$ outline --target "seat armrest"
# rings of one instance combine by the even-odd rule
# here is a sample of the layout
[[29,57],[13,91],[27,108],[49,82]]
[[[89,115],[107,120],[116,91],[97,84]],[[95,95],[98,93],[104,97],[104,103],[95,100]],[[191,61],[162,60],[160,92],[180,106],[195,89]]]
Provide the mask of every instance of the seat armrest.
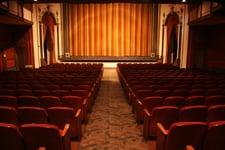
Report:
[[186,150],[195,150],[195,148],[191,145],[186,145]]
[[46,150],[46,147],[39,147],[38,150]]
[[78,109],[75,115],[75,117],[79,117],[81,114],[81,109]]
[[166,143],[168,132],[163,126],[161,123],[157,123],[157,129],[156,133],[157,137],[156,140],[157,138],[156,145],[156,149],[159,150],[164,150],[166,145]]
[[141,101],[138,99],[137,100],[138,105],[140,105],[140,107],[143,105]]
[[62,130],[60,130],[60,134],[62,138],[62,139],[64,150],[71,150],[71,146],[70,139],[71,135],[70,128],[70,124],[65,124],[64,129]]
[[163,126],[161,123],[157,123],[157,126],[158,128],[161,132],[162,133],[165,135],[169,134],[168,133],[168,132]]
[[83,105],[86,105],[87,103],[87,98],[85,98],[83,102]]
[[144,109],[144,114],[149,117],[151,116],[151,115],[147,109]]
[[144,120],[143,129],[143,135],[146,140],[148,140],[150,130],[149,132],[149,129],[151,121],[151,115],[147,109],[144,109],[143,112],[143,122]]
[[70,124],[65,124],[64,128],[62,129],[64,130],[60,130],[60,135],[63,137],[66,135],[70,127]]

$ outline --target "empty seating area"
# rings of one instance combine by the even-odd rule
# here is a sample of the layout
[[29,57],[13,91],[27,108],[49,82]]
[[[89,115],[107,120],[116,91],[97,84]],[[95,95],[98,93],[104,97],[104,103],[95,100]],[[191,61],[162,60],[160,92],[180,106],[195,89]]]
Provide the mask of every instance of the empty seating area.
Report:
[[225,149],[224,144],[221,139],[225,138],[224,130],[225,116],[225,74],[207,71],[191,70],[180,69],[170,65],[158,64],[127,64],[118,64],[117,70],[119,77],[122,86],[133,113],[135,113],[137,123],[143,123],[143,135],[146,140],[152,139],[156,139],[156,143],[157,150],[161,150],[190,149],[190,148],[199,150],[212,149],[221,150]]
[[[46,149],[63,150],[70,150],[70,140],[80,140],[82,137],[82,125],[87,123],[99,89],[103,72],[103,64],[93,64],[54,64],[39,68],[40,69],[26,69],[18,71],[9,71],[0,73],[0,124],[1,142],[1,149],[24,149],[35,150],[44,146]],[[9,148],[3,146],[15,139],[15,147]],[[3,141],[2,137],[6,138]]]

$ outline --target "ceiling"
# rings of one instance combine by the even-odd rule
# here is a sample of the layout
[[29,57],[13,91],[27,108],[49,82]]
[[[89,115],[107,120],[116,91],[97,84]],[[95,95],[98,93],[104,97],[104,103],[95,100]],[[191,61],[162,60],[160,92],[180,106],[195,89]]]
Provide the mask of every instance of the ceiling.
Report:
[[[120,2],[124,2],[141,3],[183,3],[185,2],[181,2],[184,0],[36,0],[38,1],[36,2],[33,0],[20,0],[24,3],[61,3],[65,2],[72,3],[103,3]],[[221,0],[185,0],[186,1],[185,3],[198,3],[202,1],[208,1],[217,2],[221,2]]]

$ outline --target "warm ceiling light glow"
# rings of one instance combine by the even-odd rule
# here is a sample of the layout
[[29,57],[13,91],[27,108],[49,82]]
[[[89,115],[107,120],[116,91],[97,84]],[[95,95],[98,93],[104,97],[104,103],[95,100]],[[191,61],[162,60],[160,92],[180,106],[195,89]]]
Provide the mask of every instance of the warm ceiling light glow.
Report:
[[32,1],[37,2],[39,0],[34,0]]
[[182,2],[186,2],[186,0],[182,0]]

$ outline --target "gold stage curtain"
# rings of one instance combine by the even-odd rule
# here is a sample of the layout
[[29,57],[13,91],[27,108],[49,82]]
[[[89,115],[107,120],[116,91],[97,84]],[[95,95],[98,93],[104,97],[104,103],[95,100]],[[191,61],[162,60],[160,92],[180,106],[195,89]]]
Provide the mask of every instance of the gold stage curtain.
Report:
[[153,18],[152,14],[153,10],[153,4],[146,4],[124,3],[109,3],[105,4],[69,4],[69,24],[70,54],[73,56],[150,56],[152,49],[152,26]]

